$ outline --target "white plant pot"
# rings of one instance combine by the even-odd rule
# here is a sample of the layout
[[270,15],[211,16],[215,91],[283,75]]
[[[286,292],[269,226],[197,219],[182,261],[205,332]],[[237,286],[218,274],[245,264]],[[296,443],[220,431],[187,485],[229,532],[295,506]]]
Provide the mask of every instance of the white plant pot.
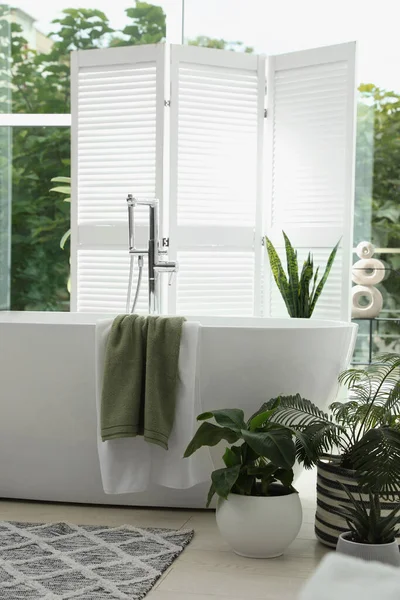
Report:
[[394,566],[400,566],[400,554],[398,545],[396,540],[390,543],[384,544],[366,544],[353,542],[347,537],[351,535],[350,531],[340,534],[337,545],[337,552],[368,561],[375,561]]
[[296,537],[300,529],[302,521],[302,508],[298,493],[294,492],[288,495],[263,497],[245,496],[230,493],[227,500],[219,498],[217,506],[216,519],[221,535],[238,555],[254,558],[271,558],[280,556]]

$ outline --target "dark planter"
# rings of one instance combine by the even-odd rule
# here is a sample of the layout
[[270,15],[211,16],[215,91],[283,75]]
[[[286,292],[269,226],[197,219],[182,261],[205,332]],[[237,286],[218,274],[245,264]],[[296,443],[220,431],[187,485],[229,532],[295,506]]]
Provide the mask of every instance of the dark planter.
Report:
[[[350,492],[355,493],[358,499],[359,490],[354,471],[340,467],[337,458],[333,457],[331,459],[319,461],[317,465],[317,506],[315,518],[315,533],[318,540],[323,544],[332,548],[336,548],[339,535],[349,530],[347,523],[338,513],[340,505],[347,505],[349,501],[343,490],[339,486],[338,481],[347,486]],[[393,498],[381,498],[382,515],[385,516],[400,502],[400,489]],[[361,497],[368,507],[369,501],[368,495],[362,493]],[[400,545],[400,536],[396,540]]]

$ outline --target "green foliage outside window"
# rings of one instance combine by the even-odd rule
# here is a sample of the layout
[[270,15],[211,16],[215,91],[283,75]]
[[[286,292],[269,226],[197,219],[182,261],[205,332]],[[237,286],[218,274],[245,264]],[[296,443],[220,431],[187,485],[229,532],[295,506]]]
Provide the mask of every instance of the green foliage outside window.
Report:
[[[70,134],[68,128],[14,128],[12,144],[12,257],[11,308],[15,310],[69,310],[69,298],[67,286],[69,270],[69,242],[61,250],[59,241],[69,226],[69,204],[62,201],[59,194],[50,191],[52,177],[68,177],[70,173]],[[127,21],[125,28],[119,31],[112,28],[106,15],[98,9],[65,9],[60,18],[54,21],[54,33],[50,34],[53,44],[49,53],[39,53],[29,48],[18,25],[12,24],[12,113],[68,113],[70,109],[69,54],[71,50],[114,46],[156,43],[165,39],[165,15],[161,7],[139,1],[126,11]],[[372,223],[372,241],[379,247],[400,247],[400,95],[393,92],[381,90],[370,84],[362,84],[360,90],[357,165],[358,181],[365,170],[374,169],[370,188],[358,184],[356,191],[356,223]],[[384,283],[385,307],[392,311],[399,310],[400,278],[393,275]],[[202,46],[248,52],[253,50],[240,43],[201,36],[187,43]],[[400,254],[386,259],[393,269],[400,269]],[[0,48],[4,57],[8,48]],[[1,93],[0,102],[5,103]]]

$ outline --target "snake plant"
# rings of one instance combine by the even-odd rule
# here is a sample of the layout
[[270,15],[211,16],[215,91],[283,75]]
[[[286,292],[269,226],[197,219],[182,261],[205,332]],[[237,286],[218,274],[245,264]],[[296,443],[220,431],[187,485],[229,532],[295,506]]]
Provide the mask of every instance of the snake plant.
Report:
[[361,495],[359,500],[356,499],[346,486],[338,482],[348,498],[347,505],[340,505],[340,514],[346,521],[351,534],[351,541],[364,544],[387,544],[393,542],[400,532],[399,530],[400,518],[398,514],[400,511],[400,504],[397,504],[387,516],[382,516],[380,502],[379,494],[369,491],[369,503],[364,502]]
[[333,249],[330,255],[324,272],[319,282],[317,282],[318,279],[319,267],[317,267],[314,274],[314,266],[313,257],[310,252],[303,264],[300,274],[297,259],[297,252],[293,247],[285,232],[282,232],[284,237],[287,263],[287,275],[285,272],[278,254],[270,239],[266,236],[266,243],[271,269],[276,283],[284,301],[290,317],[305,318],[310,318],[314,310],[316,304],[321,294],[329,274],[337,252],[340,240]]

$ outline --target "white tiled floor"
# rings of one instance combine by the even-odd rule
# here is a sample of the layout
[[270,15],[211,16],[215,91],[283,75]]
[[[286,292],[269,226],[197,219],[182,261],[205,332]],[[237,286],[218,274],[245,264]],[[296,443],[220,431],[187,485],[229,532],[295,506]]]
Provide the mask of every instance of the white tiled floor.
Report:
[[67,521],[83,524],[131,524],[144,527],[191,528],[195,531],[195,538],[163,576],[148,596],[149,600],[273,600],[294,600],[303,584],[328,550],[316,542],[313,531],[314,505],[313,497],[306,493],[302,495],[304,519],[299,536],[282,557],[268,560],[258,560],[242,558],[231,552],[220,536],[215,524],[215,517],[212,512],[200,511],[162,510],[94,506],[50,504],[8,501],[0,501],[0,520],[24,520],[37,522]]

